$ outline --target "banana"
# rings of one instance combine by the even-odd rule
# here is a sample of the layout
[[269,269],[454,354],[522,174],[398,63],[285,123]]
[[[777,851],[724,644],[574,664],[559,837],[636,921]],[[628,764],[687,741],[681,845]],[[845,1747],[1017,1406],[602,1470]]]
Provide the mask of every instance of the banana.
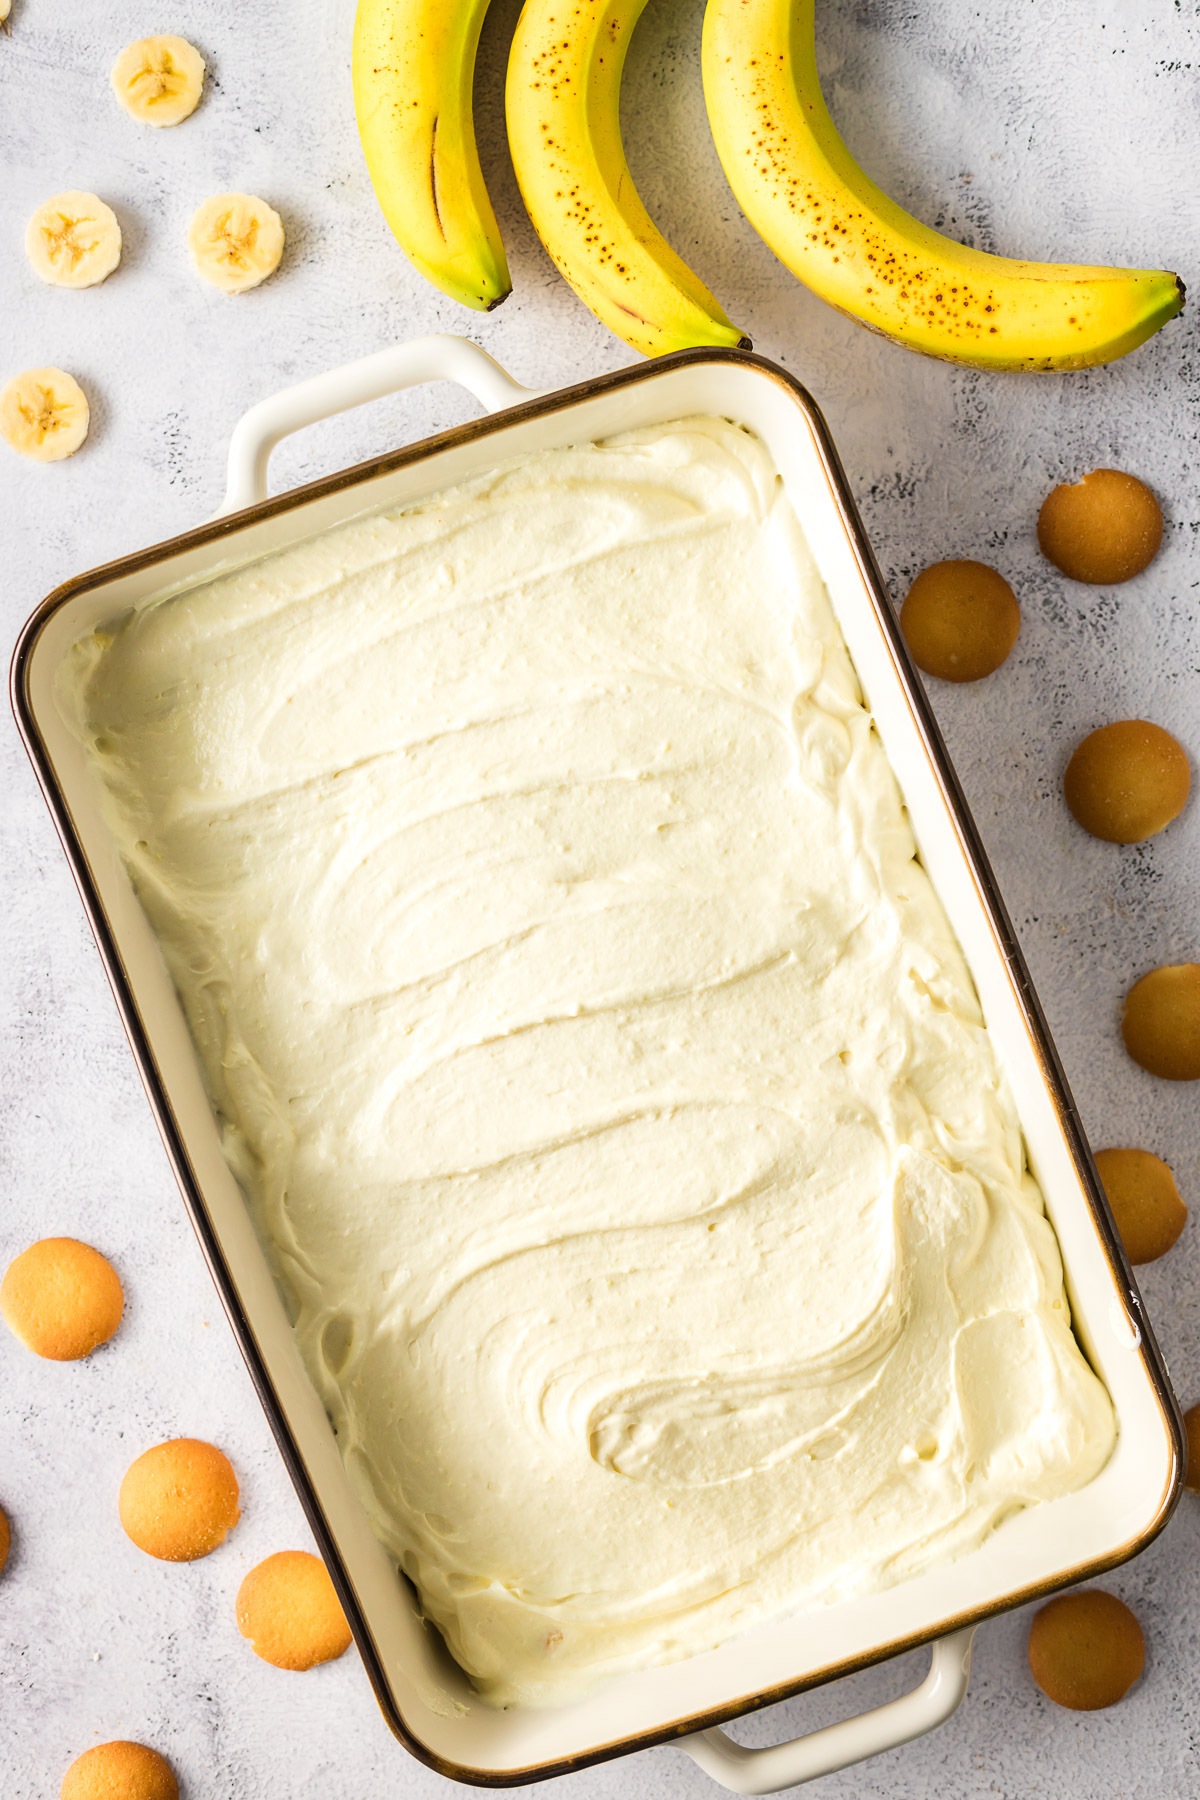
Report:
[[651,355],[695,345],[749,345],[711,294],[656,230],[634,186],[620,138],[619,89],[629,39],[647,0],[526,0],[512,43],[506,89],[508,135],[517,178],[530,218],[557,267],[587,306],[631,347]]
[[22,372],[9,381],[0,394],[0,434],[13,449],[34,461],[47,462],[59,461],[73,454],[86,439],[89,423],[89,407],[85,394],[72,376],[55,367],[42,367]]
[[371,181],[389,227],[418,272],[449,296],[477,310],[491,311],[512,291],[504,248],[480,168],[473,123],[472,85],[478,40],[489,0],[359,0],[352,47],[353,92],[359,131]]
[[193,215],[188,228],[188,246],[196,270],[203,279],[227,293],[239,293],[254,288],[272,274],[280,262],[284,246],[284,229],[279,216],[269,205],[257,197],[240,193],[223,193],[206,200]]
[[70,189],[56,195],[39,207],[27,223],[25,243],[28,260],[39,277],[48,284],[78,289],[94,286],[105,280],[119,264],[122,245],[121,229],[113,211],[94,194]]
[[914,350],[960,363],[999,369],[1039,370],[1080,368],[1109,361],[1134,349],[1182,309],[1183,286],[1172,272],[1045,264],[1003,258],[961,246],[911,217],[868,179],[840,139],[821,96],[815,57],[814,0],[707,0],[701,55],[706,103],[717,149],[730,184],[747,217],[787,267],[826,301]]
[[111,71],[111,82],[119,103],[139,122],[157,127],[173,126],[185,120],[195,109],[201,97],[206,66],[198,51],[184,39],[171,35],[157,35],[138,40],[123,48]]

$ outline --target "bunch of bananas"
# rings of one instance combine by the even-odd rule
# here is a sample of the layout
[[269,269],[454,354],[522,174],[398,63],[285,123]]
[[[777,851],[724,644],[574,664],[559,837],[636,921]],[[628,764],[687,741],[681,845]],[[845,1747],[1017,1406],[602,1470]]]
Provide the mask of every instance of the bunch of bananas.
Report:
[[[912,349],[960,363],[1003,369],[1068,369],[1108,362],[1144,342],[1183,307],[1183,285],[1174,273],[1024,262],[968,249],[912,218],[866,177],[839,136],[821,96],[814,49],[814,0],[706,0],[702,72],[709,118],[725,175],[748,218],[787,267],[826,301]],[[695,345],[746,345],[748,340],[654,226],[632,182],[620,136],[619,96],[626,49],[647,0],[524,0],[509,59],[506,108],[513,163],[530,218],[561,273],[593,312],[630,346],[650,355]],[[472,118],[472,84],[477,44],[489,0],[359,0],[353,57],[355,103],[367,164],[388,223],[420,273],[464,304],[489,311],[511,291],[506,256],[480,169]]]

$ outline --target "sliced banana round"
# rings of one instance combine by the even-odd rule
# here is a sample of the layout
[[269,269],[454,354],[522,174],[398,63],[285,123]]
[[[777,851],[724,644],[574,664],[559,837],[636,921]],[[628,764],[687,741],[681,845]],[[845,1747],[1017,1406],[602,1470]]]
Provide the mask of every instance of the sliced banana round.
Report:
[[46,283],[76,289],[87,288],[102,282],[118,266],[122,245],[121,229],[113,210],[94,194],[70,189],[56,195],[39,207],[28,222],[25,239],[26,254],[36,274]]
[[111,70],[111,82],[118,101],[139,122],[157,127],[173,126],[187,118],[195,109],[201,97],[206,66],[199,52],[187,41],[171,34],[142,38],[124,47]]
[[89,405],[83,390],[71,375],[53,366],[26,370],[11,379],[0,393],[0,434],[13,449],[33,460],[43,462],[59,461],[73,454],[86,439],[89,423]]
[[252,289],[273,273],[280,261],[284,246],[284,230],[280,217],[266,202],[252,195],[234,192],[214,195],[195,211],[188,229],[188,245],[196,270],[204,280],[230,294]]

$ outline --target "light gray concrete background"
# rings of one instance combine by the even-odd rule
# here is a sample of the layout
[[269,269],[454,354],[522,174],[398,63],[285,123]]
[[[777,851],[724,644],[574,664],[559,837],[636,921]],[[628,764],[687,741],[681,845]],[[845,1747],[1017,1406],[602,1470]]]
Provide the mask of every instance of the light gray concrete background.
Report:
[[[37,468],[0,447],[0,633],[9,644],[34,603],[66,576],[196,523],[217,505],[228,432],[245,406],[293,380],[431,328],[471,334],[528,383],[554,385],[632,360],[561,284],[523,216],[503,146],[501,73],[518,0],[494,0],[479,69],[480,137],[517,284],[505,307],[483,320],[426,289],[391,241],[373,200],[354,133],[348,66],[352,1],[15,0],[0,60],[0,377],[49,361],[75,372],[93,400],[90,442],[66,465]],[[390,1740],[354,1654],[302,1678],[260,1664],[236,1633],[232,1600],[244,1571],[269,1551],[310,1541],[168,1174],[73,887],[11,724],[0,728],[0,1264],[42,1234],[75,1233],[110,1253],[127,1287],[128,1315],[114,1343],[81,1365],[42,1364],[0,1333],[0,1501],[14,1520],[14,1553],[0,1587],[0,1796],[51,1797],[70,1758],[99,1739],[143,1737],[171,1756],[188,1800],[361,1800],[398,1793],[445,1800],[451,1790]],[[1200,956],[1200,818],[1195,805],[1148,847],[1123,850],[1087,839],[1064,812],[1059,777],[1082,733],[1114,717],[1144,715],[1172,728],[1200,761],[1200,333],[1196,308],[1116,366],[1074,376],[984,376],[915,357],[856,328],[797,286],[738,215],[707,135],[698,75],[701,0],[653,0],[633,46],[625,106],[631,163],[651,211],[762,350],[802,376],[826,410],[896,598],[919,567],[942,555],[980,555],[1014,580],[1024,614],[1011,662],[985,685],[932,693],[1096,1144],[1143,1143],[1172,1160],[1186,1198],[1200,1206],[1200,1112],[1195,1091],[1143,1076],[1123,1055],[1115,1029],[1124,986],[1150,964]],[[869,171],[922,217],[984,247],[1034,256],[1173,267],[1200,284],[1200,4],[1189,0],[820,0],[820,61],[834,113]],[[1092,1716],[1057,1711],[1032,1686],[1019,1614],[983,1628],[968,1703],[938,1735],[824,1783],[827,1796],[1171,1800],[1200,1792],[1200,1501],[1188,1496],[1162,1540],[1107,1583],[1138,1611],[1149,1643],[1145,1680],[1118,1709]],[[221,1552],[192,1567],[153,1564],[122,1537],[114,1502],[123,1468],[152,1441],[186,1432],[226,1446],[244,1484],[244,1521]],[[1067,584],[1039,559],[1032,525],[1049,485],[1107,462],[1141,473],[1162,495],[1169,524],[1163,553],[1145,577],[1110,593]],[[284,216],[289,245],[279,274],[252,295],[229,299],[199,284],[185,255],[185,223],[199,199],[230,186],[263,194]],[[122,267],[100,290],[79,294],[42,287],[21,254],[26,215],[53,191],[92,188],[116,208],[126,238]],[[175,131],[140,129],[114,105],[106,72],[125,41],[161,29],[188,35],[208,59],[210,81],[200,111]],[[277,454],[276,484],[293,484],[468,416],[462,395],[435,388],[315,429]],[[1144,1271],[1145,1296],[1185,1404],[1200,1398],[1200,1246],[1194,1221],[1169,1257]],[[677,1752],[660,1750],[570,1778],[574,1800],[687,1800],[717,1791]],[[790,1704],[743,1727],[745,1739],[765,1743],[897,1692],[920,1672],[920,1656]]]

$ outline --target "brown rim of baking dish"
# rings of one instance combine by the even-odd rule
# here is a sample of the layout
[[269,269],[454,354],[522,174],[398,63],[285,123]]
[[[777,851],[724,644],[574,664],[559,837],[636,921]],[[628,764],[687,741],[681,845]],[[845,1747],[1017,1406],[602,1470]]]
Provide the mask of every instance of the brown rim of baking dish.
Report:
[[[745,1716],[1116,1567],[1144,1549],[1165,1526],[1180,1496],[1186,1452],[1181,1414],[1094,1165],[1083,1125],[982,842],[919,677],[915,671],[827,425],[811,395],[793,376],[758,355],[733,349],[696,348],[625,368],[537,397],[305,484],[71,579],[46,597],[22,629],[13,656],[9,689],[16,722],[69,861],[142,1079],[195,1233],[264,1411],[340,1598],[380,1708],[392,1732],[416,1758],[448,1778],[479,1786],[507,1787],[552,1778]],[[98,585],[143,572],[173,555],[215,544],[244,527],[422,461],[434,452],[475,442],[518,422],[544,417],[608,392],[702,362],[734,364],[775,382],[805,415],[895,670],[964,853],[983,912],[1006,967],[1024,1024],[1118,1290],[1141,1337],[1137,1348],[1174,1451],[1172,1473],[1149,1525],[1115,1551],[970,1609],[799,1678],[659,1727],[548,1762],[505,1771],[479,1770],[435,1754],[410,1730],[394,1699],[383,1662],[232,1279],[146,1032],[97,886],[34,715],[27,682],[30,659],[41,632],[61,606]]]

